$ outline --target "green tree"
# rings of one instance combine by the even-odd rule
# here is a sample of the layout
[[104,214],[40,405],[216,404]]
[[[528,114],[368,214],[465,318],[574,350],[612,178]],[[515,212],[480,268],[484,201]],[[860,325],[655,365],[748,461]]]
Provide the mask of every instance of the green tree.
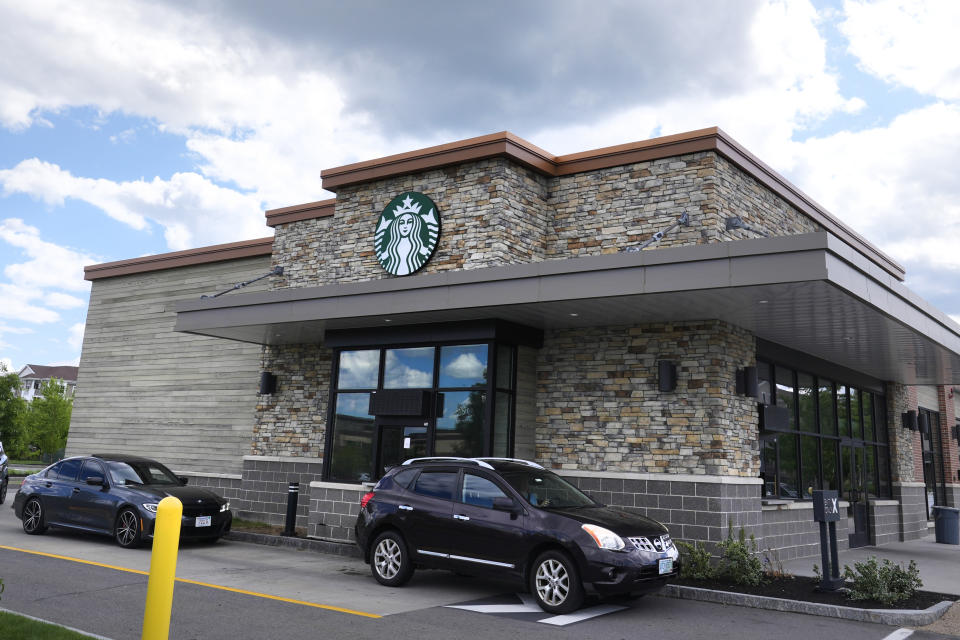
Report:
[[36,446],[43,453],[52,454],[64,448],[66,444],[72,410],[73,397],[67,397],[61,380],[51,379],[42,385],[38,396],[34,398],[30,404],[26,418],[27,432],[30,443]]
[[25,417],[27,410],[27,402],[19,396],[20,382],[19,376],[15,373],[8,373],[5,364],[0,363],[0,440],[12,457],[22,457],[27,445],[25,429]]

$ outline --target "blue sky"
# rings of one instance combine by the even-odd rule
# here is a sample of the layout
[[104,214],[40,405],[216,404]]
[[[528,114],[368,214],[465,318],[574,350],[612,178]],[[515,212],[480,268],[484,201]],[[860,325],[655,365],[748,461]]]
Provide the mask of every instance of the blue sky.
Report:
[[478,3],[357,1],[352,3],[172,2],[0,2],[5,37],[0,42],[0,360],[15,370],[26,364],[71,364],[79,361],[89,286],[83,279],[83,265],[270,235],[262,210],[322,199],[319,173],[324,168],[507,129],[556,155],[717,125],[907,269],[907,285],[955,319],[960,317],[960,191],[955,167],[960,166],[960,2],[758,0],[588,3],[577,0]]

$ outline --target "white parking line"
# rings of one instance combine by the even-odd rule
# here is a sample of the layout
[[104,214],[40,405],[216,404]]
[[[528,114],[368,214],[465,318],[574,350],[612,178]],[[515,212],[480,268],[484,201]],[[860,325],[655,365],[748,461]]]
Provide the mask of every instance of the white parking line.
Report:
[[882,640],[903,640],[913,634],[914,630],[910,629],[902,628],[891,633]]
[[574,613],[554,616],[540,620],[537,622],[558,626],[562,626],[589,619],[595,617],[626,609],[626,607],[613,605],[600,605],[589,608],[580,610]]

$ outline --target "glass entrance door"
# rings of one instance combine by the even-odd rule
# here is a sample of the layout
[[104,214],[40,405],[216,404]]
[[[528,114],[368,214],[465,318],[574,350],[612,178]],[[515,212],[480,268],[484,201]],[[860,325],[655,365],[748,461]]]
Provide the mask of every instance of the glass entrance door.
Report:
[[428,422],[421,422],[415,426],[408,423],[382,423],[378,421],[378,434],[375,471],[378,480],[388,469],[412,458],[424,457],[428,455]]
[[848,513],[848,526],[849,544],[850,548],[868,545],[869,539],[867,508],[867,494],[865,490],[865,447],[861,444],[850,442],[843,442],[841,446],[841,455],[843,486],[843,498],[849,502]]

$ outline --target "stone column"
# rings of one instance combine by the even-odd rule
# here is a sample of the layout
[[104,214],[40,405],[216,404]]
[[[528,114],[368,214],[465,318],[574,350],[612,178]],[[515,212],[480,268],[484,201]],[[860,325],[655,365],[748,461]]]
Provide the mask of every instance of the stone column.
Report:
[[916,411],[918,407],[917,393],[915,387],[888,382],[886,391],[891,460],[892,495],[895,500],[899,501],[900,539],[907,540],[919,538],[927,534],[924,485],[922,471],[922,454],[919,432],[904,429],[902,425],[902,413],[909,411]]

